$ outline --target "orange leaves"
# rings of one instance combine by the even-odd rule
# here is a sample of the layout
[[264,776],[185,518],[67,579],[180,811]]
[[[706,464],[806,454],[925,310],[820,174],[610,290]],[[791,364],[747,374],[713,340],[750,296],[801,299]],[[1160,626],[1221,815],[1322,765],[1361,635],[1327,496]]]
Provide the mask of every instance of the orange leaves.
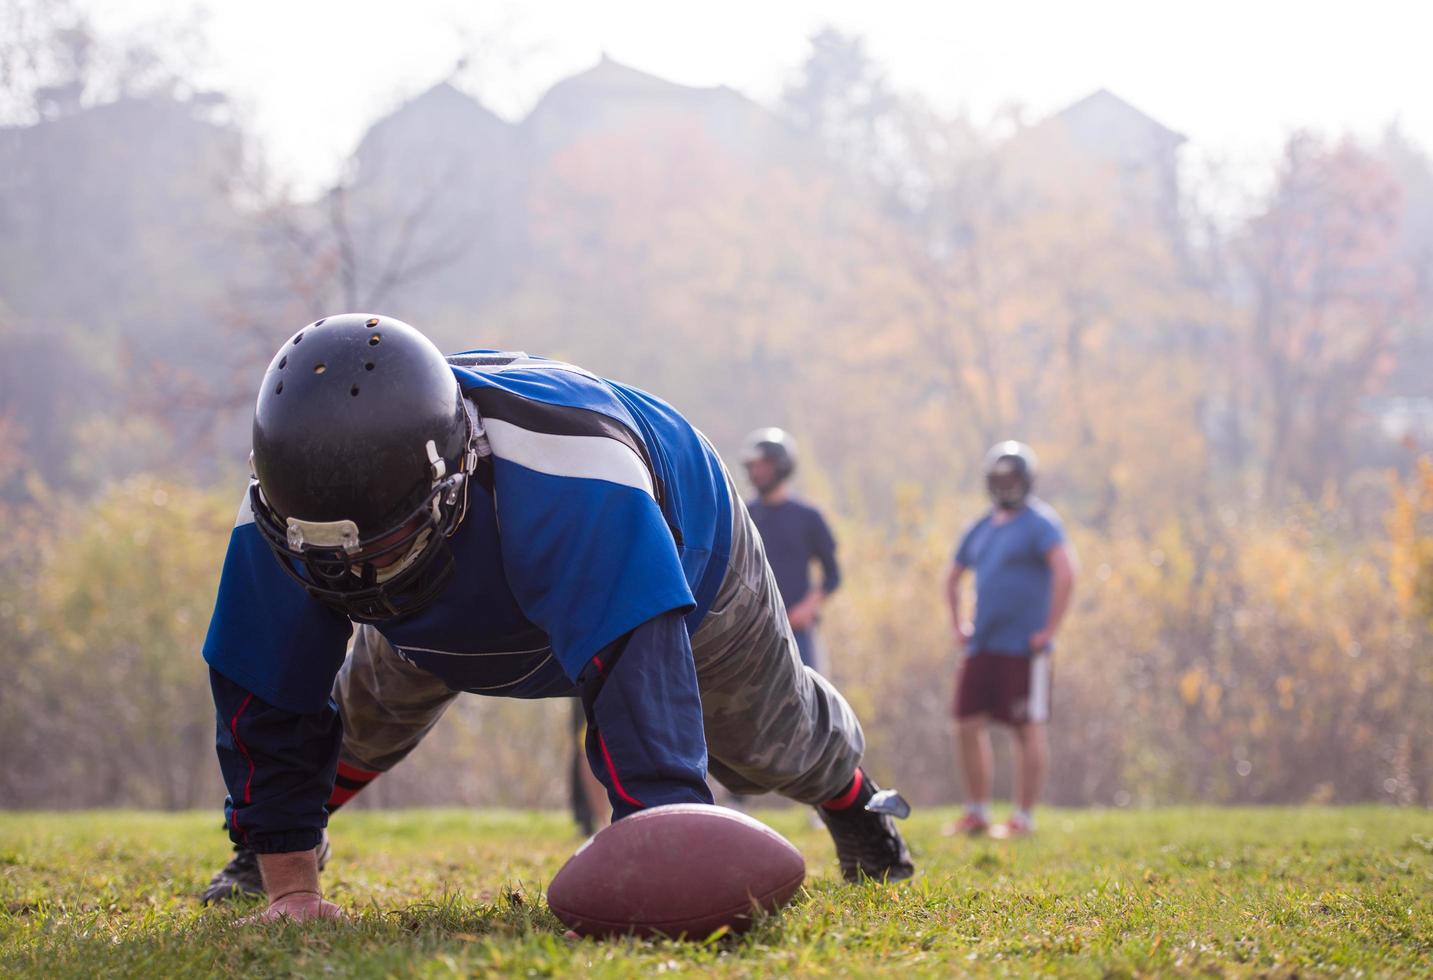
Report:
[[1205,678],[1202,670],[1196,667],[1186,671],[1180,676],[1178,687],[1181,697],[1185,704],[1192,707],[1199,702]]
[[1283,711],[1291,711],[1294,706],[1294,693],[1296,686],[1295,678],[1289,674],[1279,675],[1276,681],[1276,689],[1278,694],[1279,706]]
[[1415,472],[1406,486],[1395,484],[1393,505],[1386,521],[1390,540],[1389,579],[1405,608],[1433,624],[1433,458],[1425,456],[1420,458]]

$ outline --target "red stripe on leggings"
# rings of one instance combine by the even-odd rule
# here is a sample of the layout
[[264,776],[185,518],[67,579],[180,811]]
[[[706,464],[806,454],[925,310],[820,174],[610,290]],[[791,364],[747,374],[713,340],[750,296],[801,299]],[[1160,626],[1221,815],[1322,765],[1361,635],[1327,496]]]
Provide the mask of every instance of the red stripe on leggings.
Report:
[[604,737],[599,730],[598,735],[599,745],[608,771],[613,783],[613,787],[620,798],[626,802],[641,809],[645,805],[625,791],[618,776]]
[[346,803],[354,797],[359,791],[358,789],[353,789],[337,786],[335,786],[330,795],[327,805],[330,807],[340,806]]
[[863,772],[859,767],[856,771],[849,789],[839,796],[822,804],[824,808],[831,810],[840,810],[848,808],[854,803],[858,796],[863,783]]
[[[250,692],[233,715],[230,722],[231,734],[236,746],[249,765],[249,773],[244,787],[243,802],[248,805],[251,801],[251,790],[255,769],[254,761],[239,735],[237,728],[240,717],[253,700],[254,695]],[[237,809],[232,812],[232,820],[234,827],[245,838],[247,834],[239,824]]]
[[380,773],[376,771],[368,771],[359,769],[339,760],[337,767],[337,774],[347,779],[364,782],[369,782],[376,778]]
[[357,785],[345,786],[335,782],[326,805],[332,808],[345,804],[366,787],[373,780],[380,776],[380,772],[362,770],[341,761],[337,764],[337,778]]

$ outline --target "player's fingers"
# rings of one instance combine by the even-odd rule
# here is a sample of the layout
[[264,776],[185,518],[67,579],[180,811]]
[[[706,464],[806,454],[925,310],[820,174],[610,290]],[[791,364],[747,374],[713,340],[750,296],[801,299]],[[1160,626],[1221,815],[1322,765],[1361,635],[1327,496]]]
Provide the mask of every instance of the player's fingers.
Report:
[[319,919],[345,920],[349,917],[343,910],[333,903],[325,901],[311,904],[299,905],[275,905],[242,918],[236,924],[242,927],[251,927],[256,925],[271,924],[286,920],[294,922],[301,922]]

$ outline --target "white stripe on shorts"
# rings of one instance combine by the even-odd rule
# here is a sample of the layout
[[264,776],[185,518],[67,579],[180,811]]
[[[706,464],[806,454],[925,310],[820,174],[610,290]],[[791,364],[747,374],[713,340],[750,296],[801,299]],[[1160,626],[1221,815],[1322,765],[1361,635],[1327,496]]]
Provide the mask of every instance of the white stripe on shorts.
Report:
[[1030,667],[1031,672],[1028,705],[1028,719],[1032,722],[1043,722],[1048,721],[1050,693],[1050,656],[1048,651],[1032,655]]

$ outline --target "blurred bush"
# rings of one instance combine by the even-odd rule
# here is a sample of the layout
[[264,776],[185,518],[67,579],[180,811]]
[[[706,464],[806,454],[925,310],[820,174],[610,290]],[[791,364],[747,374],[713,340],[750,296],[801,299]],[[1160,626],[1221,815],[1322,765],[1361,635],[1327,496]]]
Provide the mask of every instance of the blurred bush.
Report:
[[[1337,500],[1293,510],[1282,518],[1222,515],[1170,523],[1147,535],[1117,526],[1099,535],[1075,523],[1069,528],[1082,565],[1074,606],[1056,655],[1051,798],[1066,803],[1352,801],[1429,802],[1433,771],[1433,666],[1428,650],[1433,572],[1433,465],[1425,462],[1414,481],[1396,492],[1384,539],[1368,540],[1350,530]],[[4,515],[14,536],[0,568],[0,667],[9,681],[0,697],[0,735],[8,761],[0,771],[0,798],[7,806],[212,806],[223,796],[212,749],[212,711],[200,652],[234,501],[144,475],[111,486],[90,503],[11,509]],[[933,501],[921,487],[898,487],[893,521],[839,521],[847,579],[823,628],[834,676],[865,721],[875,770],[920,802],[950,801],[959,793],[949,720],[956,661],[940,587],[958,531],[985,504],[978,497]],[[365,794],[371,805],[459,802],[474,805],[558,805],[563,799],[569,753],[568,704],[462,698],[415,756]]]
[[[1050,798],[1063,803],[1274,802],[1376,800],[1427,803],[1433,781],[1433,659],[1430,655],[1428,583],[1433,577],[1433,467],[1424,462],[1417,488],[1400,493],[1389,520],[1390,539],[1365,540],[1350,530],[1344,508],[1332,500],[1276,516],[1238,517],[1230,510],[1207,521],[1172,521],[1149,536],[1116,527],[1099,536],[1078,525],[1068,528],[1082,563],[1073,609],[1055,655]],[[827,634],[839,680],[863,713],[878,771],[892,774],[913,797],[929,801],[953,799],[960,792],[948,719],[958,659],[940,592],[960,525],[948,503],[932,507],[907,487],[895,531],[845,522],[847,583],[831,606]],[[983,503],[971,498],[958,508],[963,518],[976,516]]]
[[[0,507],[9,539],[0,567],[0,671],[9,679],[0,695],[0,736],[7,762],[0,770],[0,805],[59,807],[117,805],[174,809],[216,805],[224,797],[213,749],[213,710],[201,648],[236,507],[232,495],[203,491],[146,475],[111,485],[90,502]],[[377,803],[440,801],[534,805],[558,800],[566,779],[568,705],[465,698],[408,765],[367,794]]]

